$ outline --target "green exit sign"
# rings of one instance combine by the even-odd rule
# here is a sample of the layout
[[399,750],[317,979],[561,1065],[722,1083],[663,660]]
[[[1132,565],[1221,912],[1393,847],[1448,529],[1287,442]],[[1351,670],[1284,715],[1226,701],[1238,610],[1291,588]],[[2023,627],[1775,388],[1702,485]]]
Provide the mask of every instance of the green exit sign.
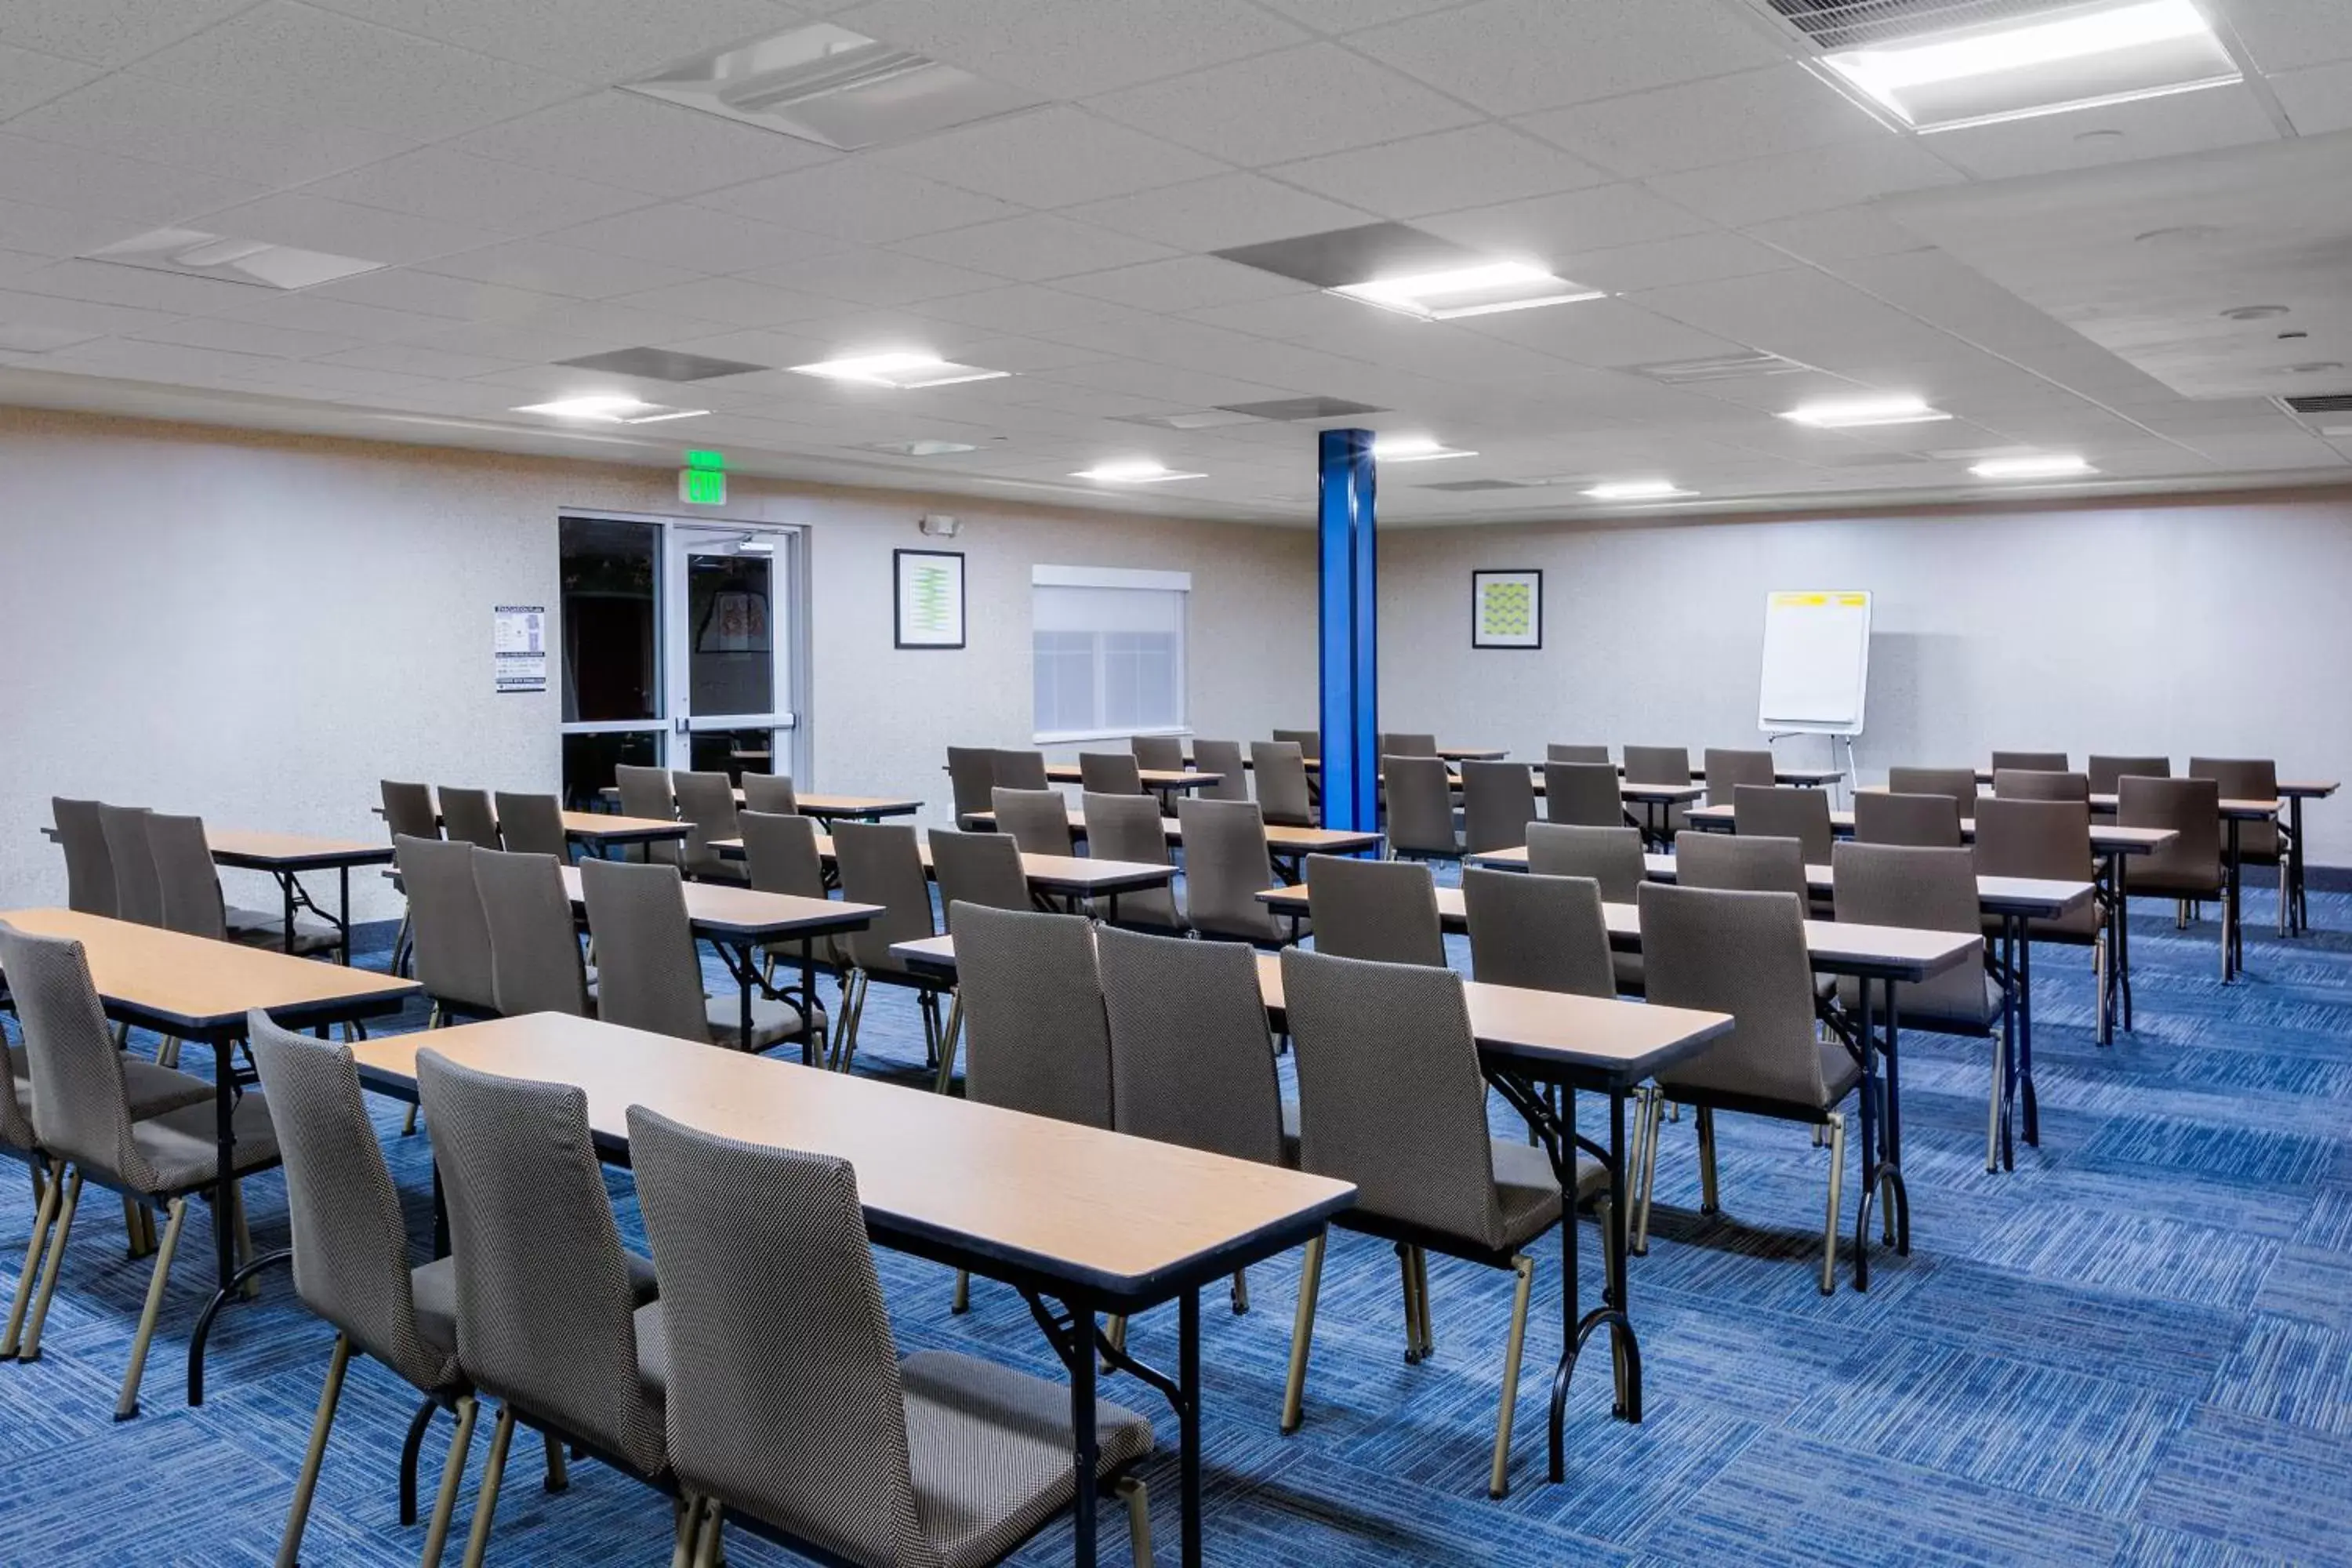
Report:
[[691,505],[718,506],[726,503],[726,474],[721,470],[696,468],[680,469],[678,489],[680,500]]

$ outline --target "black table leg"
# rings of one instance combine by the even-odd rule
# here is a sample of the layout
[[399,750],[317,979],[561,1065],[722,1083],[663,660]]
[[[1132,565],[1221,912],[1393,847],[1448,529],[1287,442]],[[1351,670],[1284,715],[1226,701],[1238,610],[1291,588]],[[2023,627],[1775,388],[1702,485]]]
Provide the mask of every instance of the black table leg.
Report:
[[2031,970],[2032,944],[2029,933],[2021,933],[2018,947],[2018,985],[2020,1066],[2024,1142],[2032,1146],[2039,1146],[2038,1101],[2032,1078],[2032,1007]]
[[[233,1120],[235,1099],[234,1039],[225,1037],[212,1041],[216,1087],[215,1090],[217,1175],[214,1184],[212,1222],[215,1234],[217,1290],[204,1312],[207,1320],[226,1300],[238,1281],[233,1215],[236,1197]],[[190,1347],[188,1390],[191,1405],[202,1403],[204,1339],[193,1337]],[[287,903],[290,932],[291,900],[289,893]]]
[[2231,816],[2227,819],[2227,857],[2224,903],[2223,978],[2225,983],[2233,982],[2242,965],[2242,924],[2241,906],[2241,825],[2238,818]]
[[351,907],[351,868],[347,865],[339,867],[340,942],[341,963],[348,968],[352,963],[352,934]]
[[1198,1288],[1185,1291],[1180,1298],[1179,1420],[1180,1424],[1181,1560],[1186,1568],[1200,1568],[1203,1561],[1202,1467],[1200,1398],[1200,1300]]
[[1862,1190],[1855,1226],[1853,1270],[1855,1289],[1868,1290],[1868,1228],[1870,1213],[1875,1197],[1880,1159],[1876,1111],[1878,1087],[1874,1044],[1873,985],[1868,976],[1858,977],[1858,1041],[1862,1070],[1859,1111],[1862,1154]]
[[2134,1029],[2129,943],[2127,870],[2129,856],[2119,852],[2114,856],[2110,880],[2116,903],[2111,963],[2118,986],[2122,1027],[2127,1033]]
[[2287,848],[2288,864],[2286,902],[2286,924],[2289,935],[2303,935],[2307,928],[2304,878],[2303,798],[2298,794],[2288,798],[2289,825]]
[[283,916],[282,937],[282,951],[290,957],[295,952],[295,939],[297,898],[296,879],[293,872],[278,872],[278,879],[280,884]]
[[2003,992],[2000,1037],[1996,1047],[2000,1053],[2000,1092],[1997,1115],[1998,1161],[1989,1150],[1988,1174],[1997,1167],[2013,1171],[2012,1108],[2018,1092],[2017,998],[2016,952],[2023,928],[2023,917],[2011,913],[2004,915],[2000,963]]
[[[1098,1438],[1097,1430],[1096,1360],[1089,1332],[1077,1340],[1076,1353],[1065,1358],[1071,1376],[1071,1402],[1074,1434],[1074,1561],[1077,1568],[1093,1568],[1097,1557],[1097,1473],[1098,1466]],[[1076,1314],[1088,1330],[1092,1327],[1091,1310]]]
[[1884,1067],[1886,1103],[1883,1131],[1886,1149],[1880,1179],[1887,1184],[1887,1195],[1882,1205],[1882,1223],[1899,1257],[1910,1255],[1910,1238],[1907,1191],[1901,1170],[1901,1135],[1899,1077],[1898,1008],[1895,982],[1885,981]]
[[814,986],[814,936],[803,935],[801,944],[801,962],[803,1065],[815,1066],[817,1058],[817,1037],[815,1033],[816,996]]

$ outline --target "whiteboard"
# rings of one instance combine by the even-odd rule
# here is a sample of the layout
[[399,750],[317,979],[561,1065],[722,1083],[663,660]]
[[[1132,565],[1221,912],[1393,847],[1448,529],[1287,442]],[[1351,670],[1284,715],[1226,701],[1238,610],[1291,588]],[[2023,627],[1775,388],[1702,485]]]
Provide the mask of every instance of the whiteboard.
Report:
[[1767,595],[1759,718],[1761,730],[1853,735],[1864,729],[1871,616],[1871,595],[1865,591],[1776,591]]

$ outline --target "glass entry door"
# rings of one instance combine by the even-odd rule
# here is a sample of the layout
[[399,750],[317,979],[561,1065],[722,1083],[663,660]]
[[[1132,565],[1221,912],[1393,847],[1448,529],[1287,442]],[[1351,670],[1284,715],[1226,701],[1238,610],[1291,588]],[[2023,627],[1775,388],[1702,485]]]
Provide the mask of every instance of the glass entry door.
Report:
[[790,772],[791,733],[798,720],[791,706],[790,541],[784,534],[673,527],[668,531],[666,680],[668,729],[667,760],[670,768],[730,773]]

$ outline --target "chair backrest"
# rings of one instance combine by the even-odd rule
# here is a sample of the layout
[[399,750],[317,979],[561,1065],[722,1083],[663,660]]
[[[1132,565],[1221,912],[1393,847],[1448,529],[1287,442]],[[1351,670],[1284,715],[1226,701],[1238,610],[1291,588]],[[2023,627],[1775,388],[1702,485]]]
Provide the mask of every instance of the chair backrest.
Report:
[[964,826],[971,814],[992,810],[991,793],[994,785],[996,752],[990,748],[950,746],[947,750],[947,763],[954,812],[959,826]]
[[1290,948],[1281,954],[1287,1026],[1294,1041],[1300,1101],[1300,1168],[1356,1184],[1358,1211],[1499,1247],[1503,1236],[1485,1106],[1486,1091],[1460,976],[1446,969],[1349,959]]
[[1706,748],[1702,754],[1708,805],[1735,804],[1734,792],[1738,785],[1750,785],[1769,788],[1777,783],[1776,761],[1770,750]]
[[883,912],[862,930],[844,933],[839,940],[853,964],[871,972],[905,973],[906,965],[887,951],[896,942],[926,939],[936,933],[929,880],[924,870],[916,828],[907,825],[843,821],[834,824],[833,842],[841,892],[846,900],[882,907]]
[[439,837],[443,833],[430,787],[423,784],[382,780],[380,785],[384,821],[392,837]]
[[1691,833],[1677,837],[1675,857],[1676,879],[1681,885],[1708,889],[1788,892],[1803,900],[1808,897],[1803,844],[1794,837],[1738,834]]
[[53,821],[67,866],[68,907],[76,911],[112,918],[118,908],[115,871],[100,820],[99,802],[52,797]]
[[993,787],[1029,790],[1044,790],[1051,787],[1043,752],[1034,750],[1000,749],[993,753]]
[[1289,826],[1313,826],[1313,816],[1303,750],[1294,742],[1253,742],[1249,749],[1257,805],[1265,823]]
[[1024,910],[1034,907],[1017,844],[1007,833],[932,831],[929,842],[940,907],[950,931],[953,931],[957,904]]
[[1096,931],[1097,955],[1109,1034],[1115,1129],[1122,1132],[1266,1163],[1282,1163],[1281,1091],[1253,952],[1243,945],[1141,934],[1103,926]]
[[1649,1003],[1726,1013],[1736,1018],[1734,1028],[1698,1055],[1657,1074],[1661,1082],[1825,1110],[1828,1097],[1821,1050],[1814,1033],[1814,991],[1803,934],[1803,900],[1787,894],[1647,883],[1639,891],[1646,996]]
[[146,834],[149,808],[100,804],[97,811],[115,879],[115,919],[157,927],[163,924],[163,897],[159,876]]
[[247,1016],[247,1042],[268,1103],[283,1164],[296,1291],[308,1309],[352,1338],[358,1347],[416,1387],[433,1392],[453,1386],[458,1376],[456,1353],[428,1347],[417,1329],[404,1212],[347,1046],[287,1031],[257,1009]]
[[1733,787],[1733,800],[1738,837],[1761,836],[1796,839],[1801,845],[1803,863],[1827,865],[1834,836],[1826,790],[1792,788],[1742,784]]
[[[2279,798],[2276,763],[2271,759],[2224,759],[2191,756],[2185,770],[2187,776],[2214,780],[2221,799],[2271,801]],[[2279,849],[2278,831],[2273,821],[2246,821],[2240,824],[2240,847],[2242,855],[2267,860],[2275,857]]]
[[1183,740],[1177,736],[1136,736],[1131,738],[1130,744],[1134,759],[1140,769],[1161,772],[1180,772],[1185,768]]
[[550,1011],[585,1017],[590,1012],[584,969],[572,904],[565,891],[557,857],[476,849],[471,868],[489,943],[492,1000],[498,1012],[509,1017]]
[[554,1421],[650,1475],[666,1462],[662,1412],[648,1400],[639,1376],[632,1284],[589,1128],[586,1096],[579,1088],[478,1073],[427,1048],[416,1056],[418,1086],[445,1199],[457,1286],[458,1357],[461,1368],[483,1392]]
[[771,773],[765,773],[746,772],[741,775],[740,786],[743,795],[742,809],[765,814],[789,816],[798,813],[797,796],[793,779],[787,774]]
[[1471,868],[1462,877],[1475,979],[1486,983],[1603,997],[1615,996],[1616,985],[1600,885],[1591,879],[1546,876]]
[[2145,756],[2103,755],[2095,753],[2086,758],[2086,773],[2092,794],[2109,795],[2118,793],[2118,780],[2125,776],[2162,777],[2171,776],[2169,756]]
[[2079,773],[2011,769],[1995,770],[1993,794],[1998,797],[2027,799],[2087,800],[2091,792],[2087,776]]
[[1443,931],[1431,868],[1418,862],[1309,855],[1304,864],[1317,951],[1331,954],[1376,962],[1445,966]]
[[1974,851],[1979,875],[2073,880],[2090,880],[2094,870],[2089,836],[2090,814],[2086,801],[2042,801],[1993,797],[1977,802]]
[[1569,743],[1548,743],[1546,753],[1546,762],[1588,764],[1611,763],[1608,746],[1604,745]]
[[1886,791],[1865,791],[1854,795],[1854,839],[1866,843],[1932,847],[1953,847],[1962,844],[1959,804],[1949,795],[1939,794],[1897,794]]
[[146,818],[146,837],[161,894],[163,924],[166,930],[218,941],[227,938],[226,908],[201,817],[150,813]]
[[1470,760],[1461,764],[1465,827],[1464,847],[1467,853],[1524,845],[1528,823],[1538,818],[1530,770],[1525,763]]
[[688,875],[708,876],[722,873],[727,863],[711,846],[715,840],[740,837],[740,826],[731,777],[724,772],[685,772],[675,773],[672,780],[679,817],[692,826],[685,844],[681,864]]
[[1083,793],[1102,795],[1141,794],[1142,784],[1138,759],[1129,753],[1081,752],[1078,758]]
[[[1091,858],[1162,866],[1171,864],[1165,821],[1158,796],[1140,795],[1100,795],[1088,793],[1082,799]],[[1171,886],[1131,889],[1119,895],[1119,918],[1124,921],[1171,928],[1179,924]]]
[[569,846],[559,799],[552,795],[500,791],[493,795],[499,834],[506,850],[517,853],[548,856],[561,860],[568,858]]
[[1446,763],[1433,756],[1384,753],[1380,763],[1386,801],[1386,826],[1391,846],[1396,851],[1449,856],[1459,854],[1461,847],[1454,828],[1451,777]]
[[1320,759],[1320,729],[1290,730],[1274,729],[1269,732],[1272,742],[1297,745],[1304,758]]
[[831,1562],[908,1563],[910,1545],[925,1540],[914,1491],[898,1360],[852,1165],[836,1158],[713,1137],[635,1104],[627,1109],[632,1163],[662,1292],[667,1446],[680,1485],[821,1549]]
[[1228,801],[1248,801],[1251,797],[1243,746],[1235,741],[1196,740],[1192,748],[1196,767],[1201,773],[1218,775],[1218,782],[1192,792],[1202,798]]
[[[1964,847],[1935,847],[1841,842],[1833,851],[1834,905],[1837,921],[1981,935],[1983,931],[1974,853]],[[1903,984],[1897,994],[1898,1007],[1948,1016],[1981,1015],[1985,1007],[1985,970],[1980,961],[1951,966],[1924,982]]]
[[0,920],[0,965],[20,1025],[31,1084],[31,1119],[37,1141],[49,1154],[146,1188],[153,1186],[152,1173],[134,1141],[121,1062],[79,942],[25,932]]
[[1052,788],[1027,790],[998,786],[991,792],[997,830],[1012,837],[1024,853],[1067,857],[1076,853],[1066,797]]
[[1620,823],[1605,826],[1541,823],[1529,826],[1528,872],[1541,876],[1588,878],[1597,881],[1605,902],[1630,903],[1647,873],[1641,831]]
[[[619,763],[614,770],[622,813],[628,816],[667,821],[677,820],[677,813],[669,769]],[[643,851],[646,860],[675,864],[679,858],[679,847],[675,840],[646,844]]]
[[2169,845],[2134,860],[2127,874],[2127,887],[2171,889],[2174,886],[2194,886],[2218,892],[2222,879],[2219,783],[2211,778],[2181,777],[2166,779],[2133,778],[2119,781],[2116,825],[2126,827],[2172,828],[2178,836]]
[[1255,896],[1276,884],[1261,808],[1254,802],[1181,798],[1176,805],[1184,847],[1187,918],[1193,928],[1204,934],[1265,942],[1280,940],[1282,921]]
[[2069,771],[2069,755],[2063,752],[1994,750],[1991,754],[1990,767],[1996,774],[2003,771],[2064,773]]
[[793,813],[771,813],[761,809],[740,812],[738,821],[742,837],[751,887],[759,891],[816,899],[828,898],[817,841],[817,825],[814,819]]
[[1616,768],[1606,762],[1554,761],[1544,765],[1546,821],[1555,824],[1596,827],[1615,827],[1627,823]]
[[1106,1130],[1113,1125],[1110,1047],[1091,922],[1082,917],[965,907],[956,934],[958,987],[965,1032],[967,1094],[976,1101]]
[[498,821],[488,790],[444,786],[437,791],[446,838],[495,851],[502,847]]
[[1899,766],[1889,768],[1888,791],[1898,794],[1939,794],[1954,799],[1962,818],[1973,817],[1979,793],[1974,769],[1965,768],[1932,768]]
[[1376,738],[1381,756],[1430,757],[1437,755],[1437,745],[1434,732],[1381,732]]
[[581,864],[583,901],[598,959],[598,1016],[604,1022],[704,1043],[712,1039],[703,980],[678,869],[672,867],[593,858]]
[[447,1010],[478,1016],[497,1013],[490,935],[474,876],[474,845],[461,838],[419,839],[404,837],[394,838],[396,866],[408,898],[415,977],[426,993]]
[[1627,782],[1648,784],[1686,784],[1691,782],[1689,754],[1686,747],[1628,746],[1623,747],[1624,777]]

